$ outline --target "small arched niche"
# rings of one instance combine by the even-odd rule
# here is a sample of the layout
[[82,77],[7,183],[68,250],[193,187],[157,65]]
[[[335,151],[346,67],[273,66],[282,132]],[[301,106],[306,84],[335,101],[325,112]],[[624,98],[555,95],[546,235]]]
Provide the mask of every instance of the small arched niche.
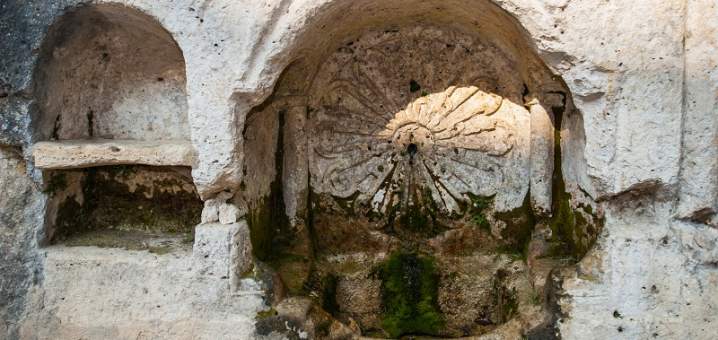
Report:
[[338,1],[325,5],[296,41],[271,97],[248,113],[244,129],[245,178],[238,195],[249,208],[248,220],[256,257],[276,271],[273,303],[279,314],[259,319],[258,332],[283,331],[272,326],[296,321],[295,315],[281,313],[300,299],[314,305],[302,326],[313,338],[330,339],[358,336],[393,338],[420,336],[454,338],[486,335],[510,339],[551,334],[556,315],[552,314],[549,273],[555,268],[575,264],[591,247],[600,229],[600,217],[592,203],[567,194],[562,170],[561,141],[562,120],[574,120],[579,113],[573,108],[569,89],[539,59],[526,32],[514,18],[490,1]]
[[190,166],[192,161],[187,111],[185,63],[179,46],[157,20],[132,8],[119,5],[102,4],[80,7],[65,14],[51,27],[43,44],[35,74],[35,93],[37,101],[37,112],[33,120],[34,141],[39,141],[34,150],[36,166],[42,168],[64,168],[114,164],[180,165]]
[[199,223],[202,205],[190,174],[195,159],[189,131],[184,57],[177,43],[157,20],[133,8],[114,4],[81,5],[62,15],[50,28],[41,49],[34,80],[34,88],[37,104],[32,123],[34,144],[32,150],[35,167],[42,170],[45,190],[50,199],[46,214],[45,243],[147,249],[164,252],[177,246],[185,246],[192,238],[194,226]]

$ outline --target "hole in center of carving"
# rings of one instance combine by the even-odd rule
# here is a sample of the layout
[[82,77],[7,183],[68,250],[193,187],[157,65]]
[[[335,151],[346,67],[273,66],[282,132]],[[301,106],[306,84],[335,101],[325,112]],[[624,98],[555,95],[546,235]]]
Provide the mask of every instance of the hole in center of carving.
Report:
[[410,143],[407,147],[407,152],[412,159],[416,153],[417,153],[418,149],[417,145],[414,143]]

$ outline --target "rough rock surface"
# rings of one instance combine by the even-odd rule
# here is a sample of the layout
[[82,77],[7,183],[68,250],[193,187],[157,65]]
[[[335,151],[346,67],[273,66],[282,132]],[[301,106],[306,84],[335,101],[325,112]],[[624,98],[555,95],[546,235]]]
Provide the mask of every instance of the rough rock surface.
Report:
[[36,253],[37,245],[37,234],[43,224],[42,216],[45,200],[35,184],[25,175],[25,163],[15,149],[0,147],[0,190],[3,194],[0,199],[0,272],[4,273],[0,276],[0,338],[14,339],[18,337],[18,327],[26,307],[26,295],[33,285],[37,284],[42,275],[40,260]]
[[[281,174],[277,175],[275,146],[278,128],[251,130],[252,120],[274,120],[273,115],[249,115],[270,108],[258,106],[268,98],[284,97],[290,118],[281,129],[321,137],[307,130],[307,103],[291,97],[292,89],[273,88],[280,82],[294,68],[313,69],[311,62],[321,62],[369,29],[384,31],[415,25],[447,27],[487,39],[509,56],[536,55],[564,85],[548,90],[555,99],[533,91],[505,96],[520,106],[538,99],[548,115],[564,102],[565,113],[555,135],[530,133],[531,153],[520,159],[542,166],[524,168],[531,176],[519,177],[521,191],[537,185],[542,178],[543,192],[531,190],[532,204],[545,212],[557,198],[549,199],[548,174],[561,172],[573,207],[597,204],[593,211],[606,212],[601,237],[576,268],[564,268],[550,300],[557,297],[556,332],[563,338],[675,338],[714,339],[718,325],[716,230],[718,223],[718,73],[716,63],[718,7],[713,0],[595,0],[397,1],[305,0],[136,0],[96,1],[86,6],[100,6],[97,28],[102,35],[80,29],[74,39],[50,28],[67,13],[76,13],[80,0],[9,0],[0,2],[0,193],[0,333],[0,338],[175,338],[190,335],[200,338],[252,338],[254,314],[262,308],[251,279],[241,288],[252,294],[233,296],[228,283],[209,283],[191,274],[191,254],[156,255],[117,249],[75,248],[38,246],[48,220],[47,194],[40,190],[45,174],[32,164],[32,144],[52,139],[118,137],[146,140],[189,139],[198,154],[191,173],[200,196],[207,201],[203,221],[217,222],[223,201],[210,203],[217,193],[227,191],[257,198],[271,194],[272,182],[284,185],[283,199],[293,226],[302,226],[311,164],[285,156]],[[171,42],[182,55],[154,51],[149,59],[134,59],[133,47],[146,46],[141,40]],[[530,115],[529,129],[548,123],[532,105],[515,111]],[[49,55],[62,61],[55,79],[42,72],[54,69],[45,63],[53,45],[62,47]],[[543,66],[530,63],[508,71],[527,76]],[[560,143],[560,163],[549,163],[552,142]],[[114,72],[116,82],[101,84],[103,70]],[[92,43],[91,48],[63,52],[63,46]],[[301,140],[288,138],[283,145],[304,145]],[[141,70],[122,77],[122,67]],[[440,93],[430,92],[427,101],[431,105]],[[64,119],[51,119],[65,109]],[[469,60],[457,57],[458,67]],[[260,174],[243,173],[249,167]]]

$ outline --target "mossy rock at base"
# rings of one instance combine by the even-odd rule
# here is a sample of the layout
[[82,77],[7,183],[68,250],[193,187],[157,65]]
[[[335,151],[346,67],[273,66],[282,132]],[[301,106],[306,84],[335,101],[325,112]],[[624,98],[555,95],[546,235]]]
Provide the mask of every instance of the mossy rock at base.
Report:
[[399,252],[394,254],[380,266],[379,272],[382,282],[382,300],[383,306],[382,327],[389,336],[396,338],[406,334],[419,335],[438,335],[444,325],[443,317],[438,305],[438,276],[433,259],[428,257],[422,257],[414,253]]

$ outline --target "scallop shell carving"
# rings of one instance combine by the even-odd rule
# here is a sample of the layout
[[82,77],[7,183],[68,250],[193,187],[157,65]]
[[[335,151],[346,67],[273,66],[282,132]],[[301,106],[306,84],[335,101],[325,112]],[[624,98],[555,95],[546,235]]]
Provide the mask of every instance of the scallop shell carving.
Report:
[[[377,212],[384,213],[394,205],[407,202],[416,190],[429,197],[444,213],[461,212],[461,202],[469,201],[468,195],[493,196],[502,201],[523,199],[528,186],[528,111],[515,103],[516,91],[506,90],[519,87],[510,80],[501,80],[493,70],[509,67],[503,64],[480,66],[490,57],[500,61],[500,54],[488,48],[475,55],[478,60],[474,65],[471,58],[459,64],[450,62],[457,49],[464,51],[468,45],[476,49],[477,42],[431,30],[417,30],[405,33],[380,34],[354,44],[352,49],[338,51],[319,72],[310,119],[310,171],[313,190],[355,200]],[[407,53],[382,54],[386,50],[399,49]],[[444,53],[433,47],[455,46]],[[497,94],[499,87],[511,98]]]

